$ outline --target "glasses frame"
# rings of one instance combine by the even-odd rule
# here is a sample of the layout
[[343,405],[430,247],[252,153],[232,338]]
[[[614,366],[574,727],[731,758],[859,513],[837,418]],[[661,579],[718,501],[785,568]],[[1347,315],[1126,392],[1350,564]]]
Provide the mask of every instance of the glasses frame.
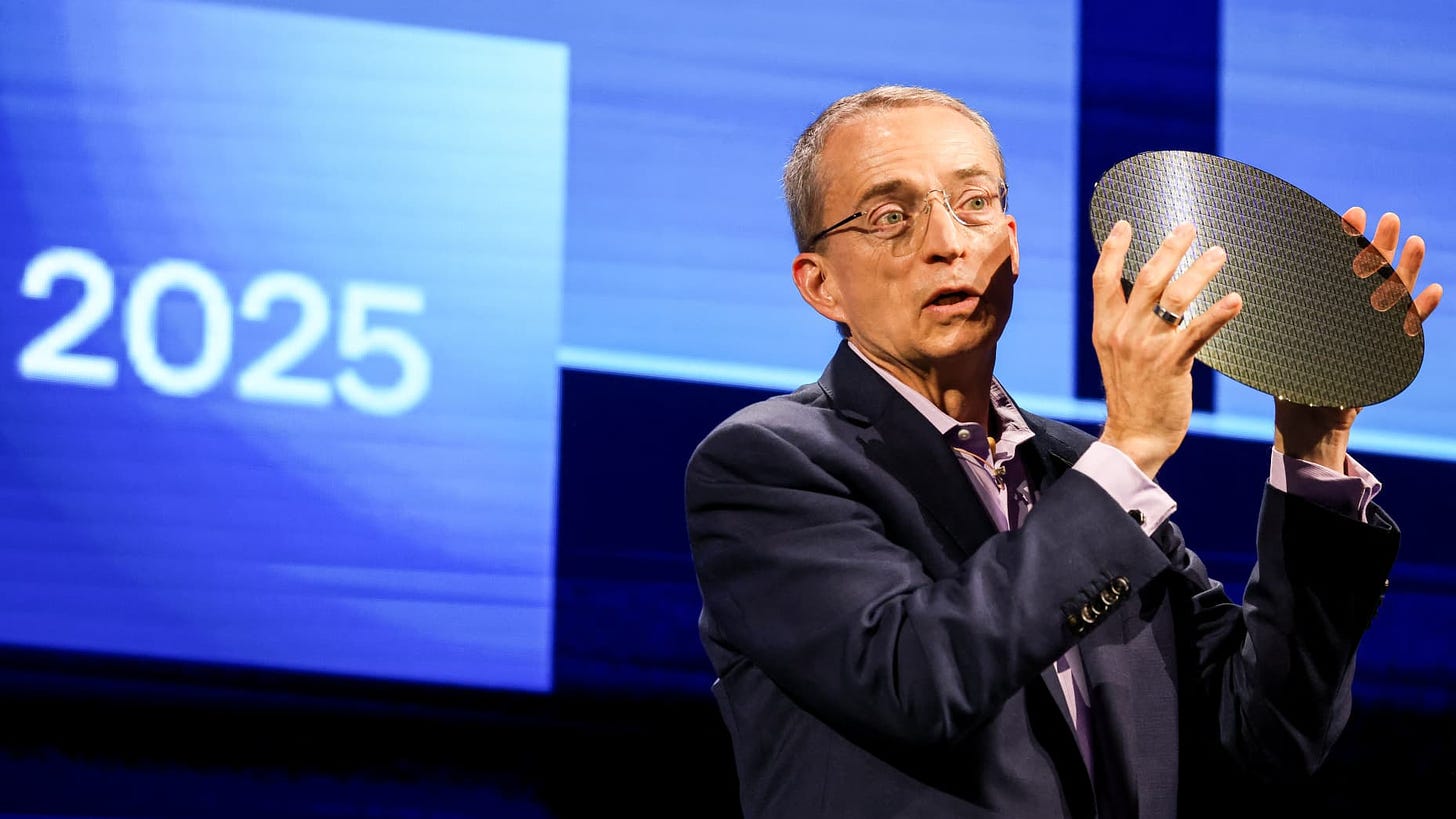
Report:
[[[806,249],[812,249],[823,239],[848,225],[855,220],[867,215],[868,211],[859,210],[819,231],[808,241]],[[959,224],[965,227],[974,226],[959,217],[950,203],[948,193],[943,189],[934,189],[927,191],[922,201],[929,199],[932,194],[939,194],[939,199],[953,219]],[[999,183],[998,195],[1003,215],[1009,212],[1008,195],[1010,186],[1002,179]],[[918,215],[924,215],[928,208],[923,208],[918,211]],[[865,234],[874,235],[873,231],[865,230]]]

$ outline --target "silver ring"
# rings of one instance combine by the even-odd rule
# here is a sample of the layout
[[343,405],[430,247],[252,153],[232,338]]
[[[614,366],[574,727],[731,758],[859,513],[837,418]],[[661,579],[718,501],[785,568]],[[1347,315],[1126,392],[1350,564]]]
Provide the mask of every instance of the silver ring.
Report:
[[1158,318],[1173,326],[1177,326],[1182,323],[1184,316],[1170,312],[1161,306],[1161,304],[1154,304],[1152,311]]

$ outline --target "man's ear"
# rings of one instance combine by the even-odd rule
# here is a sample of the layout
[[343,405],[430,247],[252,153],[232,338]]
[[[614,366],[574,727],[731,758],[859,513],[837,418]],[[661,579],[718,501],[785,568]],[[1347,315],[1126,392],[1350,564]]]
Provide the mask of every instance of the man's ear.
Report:
[[838,286],[839,283],[828,260],[820,254],[806,252],[798,254],[793,261],[793,278],[801,297],[817,312],[835,322],[845,322]]
[[1007,215],[1010,246],[1010,259],[1013,276],[1013,280],[1019,276],[1019,245],[1017,233],[1017,224],[1014,216]]

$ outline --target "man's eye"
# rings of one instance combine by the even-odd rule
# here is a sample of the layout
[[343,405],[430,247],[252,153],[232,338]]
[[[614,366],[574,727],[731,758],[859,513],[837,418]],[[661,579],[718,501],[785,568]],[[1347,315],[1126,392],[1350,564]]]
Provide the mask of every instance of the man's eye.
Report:
[[898,226],[904,222],[906,218],[906,214],[902,211],[897,209],[889,209],[876,215],[871,224],[876,227],[894,227]]
[[986,209],[990,204],[990,199],[988,195],[981,194],[971,196],[966,199],[962,207],[965,209],[973,211],[980,211]]

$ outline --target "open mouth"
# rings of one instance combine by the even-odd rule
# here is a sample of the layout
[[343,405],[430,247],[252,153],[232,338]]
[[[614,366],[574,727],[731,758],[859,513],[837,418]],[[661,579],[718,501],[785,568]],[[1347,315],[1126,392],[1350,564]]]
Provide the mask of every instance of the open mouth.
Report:
[[929,303],[932,306],[949,306],[958,304],[968,299],[973,298],[973,294],[966,291],[951,291],[939,295]]

